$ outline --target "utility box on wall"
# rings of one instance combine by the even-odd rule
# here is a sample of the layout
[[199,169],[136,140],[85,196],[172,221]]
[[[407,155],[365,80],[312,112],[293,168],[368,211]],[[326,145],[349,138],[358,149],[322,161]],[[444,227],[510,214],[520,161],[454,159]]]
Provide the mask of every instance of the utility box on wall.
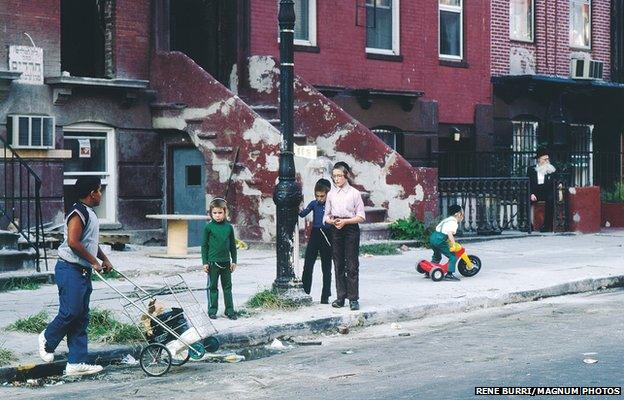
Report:
[[569,188],[568,198],[569,204],[569,223],[570,231],[576,232],[589,233],[599,232],[601,228],[600,188],[595,185],[590,187],[573,187]]

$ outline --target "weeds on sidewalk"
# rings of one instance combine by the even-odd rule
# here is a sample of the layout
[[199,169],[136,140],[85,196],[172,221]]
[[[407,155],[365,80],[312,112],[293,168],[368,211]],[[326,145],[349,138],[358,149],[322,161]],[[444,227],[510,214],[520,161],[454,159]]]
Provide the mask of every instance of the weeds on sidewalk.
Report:
[[365,245],[360,246],[360,254],[381,255],[394,255],[399,254],[399,250],[395,245],[384,243],[375,244]]
[[420,242],[423,246],[428,247],[429,237],[437,224],[437,220],[427,225],[421,221],[417,220],[413,214],[406,218],[398,219],[391,224],[390,227],[392,238],[398,240],[415,240]]
[[110,310],[92,309],[90,312],[90,320],[87,331],[88,336],[90,340],[106,343],[125,343],[143,340],[143,336],[137,327],[131,324],[128,324],[117,321]]
[[49,317],[46,311],[41,311],[38,313],[25,318],[19,319],[14,322],[7,327],[6,330],[13,331],[18,331],[30,333],[39,333],[45,329],[48,323],[48,319]]
[[252,308],[277,309],[294,309],[299,307],[296,302],[291,300],[280,297],[278,293],[274,290],[270,289],[266,289],[253,295],[246,303],[247,307]]
[[41,284],[32,280],[32,279],[25,277],[21,278],[13,278],[0,281],[0,292],[18,290],[36,290],[40,288]]
[[[104,279],[121,279],[122,277],[116,270],[112,270],[110,271],[101,273]],[[95,273],[91,273],[91,281],[100,281],[100,279]]]
[[17,360],[17,359],[14,354],[14,353],[4,347],[0,347],[0,366],[4,366],[8,365],[12,362]]

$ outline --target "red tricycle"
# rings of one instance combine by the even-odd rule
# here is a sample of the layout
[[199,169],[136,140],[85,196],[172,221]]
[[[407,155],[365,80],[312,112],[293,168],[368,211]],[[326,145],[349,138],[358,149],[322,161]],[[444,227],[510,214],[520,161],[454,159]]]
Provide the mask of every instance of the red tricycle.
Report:
[[[477,274],[481,268],[481,261],[476,255],[468,255],[465,250],[465,248],[457,243],[449,249],[454,252],[457,258],[457,263],[456,268],[462,276],[471,277]],[[416,264],[416,271],[422,274],[428,273],[433,281],[441,281],[448,272],[448,263],[440,264],[434,263],[428,260],[422,260]]]

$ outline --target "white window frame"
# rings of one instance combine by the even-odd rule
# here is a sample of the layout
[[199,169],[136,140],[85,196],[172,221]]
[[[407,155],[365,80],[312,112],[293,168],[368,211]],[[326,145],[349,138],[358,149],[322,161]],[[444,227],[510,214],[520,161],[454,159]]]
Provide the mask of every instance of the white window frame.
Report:
[[[106,204],[104,205],[106,214],[106,218],[100,218],[100,223],[111,224],[117,222],[117,164],[116,149],[115,132],[114,128],[102,125],[91,123],[84,123],[63,127],[64,138],[80,138],[79,133],[87,132],[90,133],[103,133],[107,136],[100,140],[107,140],[106,151],[106,172],[97,173],[91,172],[64,172],[64,178],[63,182],[64,186],[70,185],[74,185],[78,176],[91,175],[100,175],[102,186],[106,186]],[[86,136],[83,138],[93,139],[95,138]]]
[[[317,0],[308,0],[308,40],[294,39],[294,45],[315,47],[317,44]],[[280,38],[279,27],[278,30],[278,43],[280,42]],[[277,2],[277,9],[279,14],[279,0]]]
[[570,0],[569,5],[569,37],[570,37],[573,29],[572,14],[572,7],[573,3],[588,4],[589,6],[589,46],[580,46],[572,43],[571,37],[569,39],[570,43],[569,44],[571,48],[578,49],[587,50],[591,50],[592,46],[593,21],[592,14],[592,0]]
[[365,48],[366,53],[372,54],[395,55],[400,55],[400,0],[392,0],[392,49],[384,49],[368,47]]
[[[452,6],[440,4],[440,1],[438,0],[438,48],[439,58],[444,60],[461,61],[463,60],[464,53],[463,22],[463,12],[464,0],[460,0],[460,6]],[[458,56],[443,54],[440,51],[441,47],[440,42],[440,34],[441,30],[440,17],[441,11],[455,12],[460,14],[460,55]]]
[[512,29],[512,22],[513,18],[512,7],[513,2],[510,0],[509,17],[509,35],[511,40],[529,43],[534,43],[535,37],[535,0],[531,0],[531,16],[532,14],[530,30],[531,28],[531,35],[530,39],[522,38],[523,37],[514,36]]
[[[13,114],[8,115],[12,120],[6,122],[11,124],[11,138],[7,137],[8,140],[12,148],[17,149],[36,149],[51,150],[55,149],[56,132],[55,117],[47,115],[35,115]],[[29,125],[28,134],[29,134],[28,139],[29,142],[26,146],[19,143],[19,118],[28,118],[28,127]],[[32,145],[32,122],[34,118],[41,118],[41,145]],[[51,144],[49,145],[44,145],[44,119],[49,119],[52,121]]]

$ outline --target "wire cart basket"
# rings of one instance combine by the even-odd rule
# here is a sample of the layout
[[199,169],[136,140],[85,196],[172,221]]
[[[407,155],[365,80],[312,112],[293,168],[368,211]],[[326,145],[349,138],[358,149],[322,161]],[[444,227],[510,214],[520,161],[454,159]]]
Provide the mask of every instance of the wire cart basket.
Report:
[[121,300],[123,311],[141,333],[147,343],[140,352],[139,363],[144,372],[150,376],[161,376],[168,372],[171,366],[180,366],[184,364],[190,359],[200,359],[208,352],[215,352],[219,347],[219,341],[214,335],[218,333],[206,311],[181,275],[178,274],[163,278],[163,287],[145,289],[122,273],[116,270],[120,277],[134,286],[134,291],[125,295],[99,272],[93,269],[96,275],[109,287],[121,296]]

